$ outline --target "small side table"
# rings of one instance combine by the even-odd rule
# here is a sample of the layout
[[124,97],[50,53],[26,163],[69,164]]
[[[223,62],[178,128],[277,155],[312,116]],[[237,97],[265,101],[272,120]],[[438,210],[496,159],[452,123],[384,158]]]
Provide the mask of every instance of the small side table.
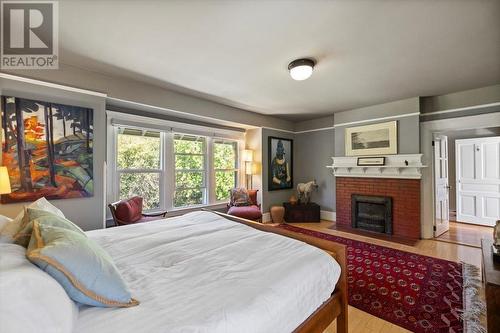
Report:
[[299,204],[293,205],[287,202],[283,203],[283,205],[285,208],[285,218],[284,218],[286,222],[320,222],[320,207],[317,203]]
[[483,239],[481,240],[482,256],[482,268],[483,278],[485,285],[485,294],[487,309],[487,320],[488,332],[500,332],[500,262],[494,260],[491,247],[493,243],[493,240]]

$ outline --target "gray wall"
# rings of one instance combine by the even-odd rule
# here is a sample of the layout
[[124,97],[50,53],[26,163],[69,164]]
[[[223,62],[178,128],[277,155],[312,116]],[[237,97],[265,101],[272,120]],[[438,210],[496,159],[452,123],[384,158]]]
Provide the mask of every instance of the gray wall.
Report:
[[331,127],[335,126],[334,125],[334,117],[333,115],[331,116],[325,117],[304,121],[302,121],[295,124],[295,132],[305,131],[319,129],[323,129]]
[[[335,156],[345,156],[345,128],[384,122],[393,120],[394,119],[370,121],[372,119],[411,114],[416,115],[402,117],[397,119],[398,127],[398,153],[405,154],[420,153],[419,139],[420,131],[418,114],[419,110],[419,98],[412,98],[399,101],[346,111],[335,114]],[[349,124],[349,123],[363,121],[362,123]]]
[[331,165],[332,161],[331,157],[334,156],[334,145],[335,139],[334,128],[328,130],[316,131],[296,134],[295,147],[296,154],[295,163],[296,168],[295,175],[295,179],[296,183],[309,181],[315,178],[319,186],[318,192],[313,193],[312,200],[321,206],[321,210],[332,211],[336,211],[335,202],[335,179],[330,170],[325,167]]
[[437,96],[421,97],[421,112],[425,114],[431,112],[446,110],[496,103],[500,101],[500,84],[474,89]]
[[456,155],[455,146],[456,140],[461,139],[481,138],[484,137],[500,136],[500,127],[496,127],[492,128],[476,129],[465,130],[446,132],[440,133],[448,137],[448,162],[450,193],[449,202],[449,206],[450,210],[455,211],[456,209]]
[[[491,113],[493,117],[500,117],[500,85],[496,85],[437,96],[420,97],[421,111],[421,122],[444,119],[449,119]],[[437,114],[433,112],[438,112]]]
[[[60,68],[56,70],[23,70],[21,75],[17,70],[4,71],[8,73],[85,89],[102,92],[109,96],[108,103],[117,106],[147,110],[153,112],[165,113],[169,109],[171,114],[184,118],[194,115],[208,122],[214,122],[218,124],[232,126],[236,123],[254,126],[265,126],[287,130],[293,130],[293,123],[289,121],[248,111],[214,102],[201,98],[184,94],[158,86],[146,83],[84,70],[79,68],[64,64],[60,64]],[[115,99],[129,101],[134,103],[124,103]]]
[[[267,213],[272,205],[282,205],[282,203],[288,201],[289,197],[294,193],[297,182],[296,176],[297,170],[296,161],[298,157],[297,153],[297,142],[295,134],[291,133],[267,129],[263,127],[262,132],[262,204],[262,211]],[[292,189],[268,191],[268,166],[269,162],[268,153],[268,138],[271,136],[294,140],[293,145],[293,177],[294,181]]]
[[[104,223],[104,194],[105,190],[104,181],[104,172],[106,144],[105,98],[86,94],[66,91],[60,89],[31,84],[0,78],[0,94],[5,95],[79,106],[86,107],[94,109],[94,196],[90,198],[55,200],[50,202],[56,206],[71,220],[85,230],[102,228]],[[20,203],[18,204],[10,204],[0,205],[0,214],[12,217],[16,216],[22,209],[24,205],[30,203]]]

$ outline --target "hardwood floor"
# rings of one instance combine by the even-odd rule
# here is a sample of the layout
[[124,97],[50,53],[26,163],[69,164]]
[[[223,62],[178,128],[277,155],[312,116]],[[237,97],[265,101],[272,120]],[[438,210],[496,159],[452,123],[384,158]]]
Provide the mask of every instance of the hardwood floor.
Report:
[[[406,245],[382,240],[331,229],[334,223],[326,221],[318,223],[293,223],[292,225],[331,234],[393,248],[414,253],[460,262],[461,261],[481,267],[481,253],[480,249],[474,247],[455,244],[443,241],[429,240],[420,240],[413,246]],[[349,333],[379,333],[410,332],[406,330],[388,322],[357,309],[349,306]],[[335,322],[326,329],[325,333],[336,333]]]
[[480,248],[482,238],[493,239],[493,228],[491,227],[482,226],[450,221],[450,227],[449,231],[443,234],[436,238],[436,240],[472,246]]

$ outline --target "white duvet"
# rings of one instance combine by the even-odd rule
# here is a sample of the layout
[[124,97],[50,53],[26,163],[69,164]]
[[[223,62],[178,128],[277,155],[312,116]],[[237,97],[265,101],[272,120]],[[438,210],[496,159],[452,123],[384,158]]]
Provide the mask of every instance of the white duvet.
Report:
[[139,306],[128,308],[111,308],[81,307],[74,332],[110,332],[114,333],[135,332],[291,332],[316,310],[331,294],[340,275],[340,266],[328,254],[316,248],[295,240],[274,234],[259,231],[247,226],[230,221],[210,212],[194,212],[182,216],[148,223],[88,232],[88,236],[96,241],[111,255],[131,290],[133,297],[142,302]]

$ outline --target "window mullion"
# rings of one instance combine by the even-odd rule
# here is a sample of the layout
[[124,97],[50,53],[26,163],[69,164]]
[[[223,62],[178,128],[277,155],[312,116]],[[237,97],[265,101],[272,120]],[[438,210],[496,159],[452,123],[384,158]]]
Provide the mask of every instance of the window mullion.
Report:
[[213,205],[216,201],[215,192],[216,194],[215,188],[216,184],[215,183],[215,174],[214,170],[213,151],[214,140],[212,138],[208,138],[207,143],[207,170],[206,174],[207,178],[207,190],[206,190],[208,197],[206,202]]
[[164,186],[165,196],[164,194],[165,205],[165,209],[170,210],[174,208],[173,200],[173,196],[175,191],[175,162],[174,147],[173,143],[174,135],[171,131],[164,134],[164,172],[165,183]]

